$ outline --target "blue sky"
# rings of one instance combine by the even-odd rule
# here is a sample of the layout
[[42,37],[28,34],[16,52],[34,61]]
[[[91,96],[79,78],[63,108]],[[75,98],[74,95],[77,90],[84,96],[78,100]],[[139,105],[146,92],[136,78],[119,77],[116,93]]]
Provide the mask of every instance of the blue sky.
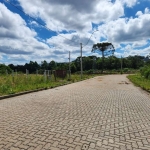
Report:
[[[91,53],[92,45],[101,42],[111,42],[114,46],[116,50],[114,55],[118,57],[122,56],[125,57],[129,55],[138,55],[147,56],[150,52],[150,0],[95,0],[91,1],[83,0],[82,1],[76,0],[39,0],[35,1],[27,0],[0,0],[0,63],[11,64],[9,63],[18,64],[23,64],[27,63],[31,60],[39,63],[44,60],[48,62],[53,60],[57,62],[67,62],[68,60],[69,50],[71,53],[71,60],[73,60],[80,55],[80,43],[83,43],[83,56],[88,56],[93,55],[100,56],[99,54]],[[9,2],[26,13],[26,15],[8,3]]]

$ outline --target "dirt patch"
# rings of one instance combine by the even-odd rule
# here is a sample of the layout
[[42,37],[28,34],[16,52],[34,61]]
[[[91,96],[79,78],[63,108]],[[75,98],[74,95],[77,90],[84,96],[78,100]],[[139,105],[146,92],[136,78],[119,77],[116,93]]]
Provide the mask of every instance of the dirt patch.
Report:
[[99,76],[98,81],[102,81],[104,79],[100,77]]
[[98,81],[102,81],[100,78]]
[[125,81],[121,81],[121,82],[117,84],[131,84],[129,82]]

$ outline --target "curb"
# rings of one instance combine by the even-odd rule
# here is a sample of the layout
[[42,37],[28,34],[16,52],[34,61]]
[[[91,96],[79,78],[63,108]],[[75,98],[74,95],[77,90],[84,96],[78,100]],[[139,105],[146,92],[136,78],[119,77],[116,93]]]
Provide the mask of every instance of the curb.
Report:
[[[72,84],[78,82],[84,81],[89,79],[83,79],[83,80],[75,81],[75,82],[69,82],[62,85],[59,85],[54,87],[49,87],[49,88],[41,88],[42,89],[30,90],[30,91],[20,92],[15,94],[5,95],[4,96],[0,96],[0,100],[6,99],[6,98],[12,98],[12,97],[16,97],[16,96],[24,95],[24,94],[29,94],[29,93],[38,92],[38,91],[48,90],[49,89],[57,88],[57,87],[64,86],[64,85]],[[89,78],[90,79],[90,78]]]
[[31,93],[40,91],[45,90],[47,89],[45,88],[41,88],[43,89],[39,89],[28,91],[22,92],[14,94],[7,95],[1,96],[0,95],[0,100],[3,100],[4,99],[13,97],[22,95]]
[[55,88],[66,85],[71,84],[73,83],[68,83],[66,84],[65,84],[53,87],[45,88],[38,89],[29,91],[21,92],[14,94],[7,95],[1,96],[0,95],[0,100],[2,100],[8,98],[19,96],[26,94],[27,94],[40,91],[51,89]]

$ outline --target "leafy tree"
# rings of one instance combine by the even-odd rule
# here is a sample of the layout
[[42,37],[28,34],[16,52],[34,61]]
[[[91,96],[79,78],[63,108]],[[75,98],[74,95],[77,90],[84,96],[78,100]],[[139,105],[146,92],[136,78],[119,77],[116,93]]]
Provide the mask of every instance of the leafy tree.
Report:
[[83,57],[83,70],[88,70],[92,69],[93,63],[93,59],[89,57]]
[[37,62],[35,61],[36,62],[30,61],[29,65],[29,69],[31,73],[35,72],[38,68],[39,70],[39,66]]
[[7,65],[13,70],[15,70],[15,66],[12,64]]
[[107,62],[106,65],[107,63],[107,67],[109,70],[113,69],[117,69],[117,60],[118,58],[114,56],[110,56],[107,58]]
[[68,70],[68,63],[57,63],[57,65],[56,69],[59,70]]
[[53,59],[49,64],[49,69],[51,70],[55,70],[57,65],[56,64],[56,63]]
[[105,43],[100,43],[94,44],[92,48],[92,52],[93,52],[97,51],[98,53],[101,52],[102,56],[102,72],[103,74],[104,60],[104,56],[107,56],[114,53],[115,50],[113,44],[112,43],[104,42]]
[[46,70],[48,70],[48,64],[46,60],[45,60],[41,62],[41,69]]
[[139,56],[135,55],[136,56],[129,56],[127,57],[128,61],[128,65],[129,67],[127,68],[131,68],[138,69],[144,65],[144,57],[143,56]]
[[72,62],[71,65],[71,73],[75,73],[77,70],[76,66],[74,62]]
[[79,71],[80,71],[80,57],[78,57],[73,61],[76,67],[76,70]]
[[10,72],[12,71],[10,67],[5,65],[6,64],[0,64],[0,74],[6,74],[6,69],[8,73],[12,73]]
[[26,70],[25,65],[16,65],[16,66],[12,64],[7,65],[14,71],[23,72],[25,73]]
[[98,70],[102,69],[102,59],[99,57],[96,62],[96,65]]
[[144,58],[144,60],[146,65],[150,65],[150,54],[148,55]]
[[30,61],[30,62],[25,64],[24,67],[16,65],[18,66],[16,67],[18,71],[22,71],[25,72],[27,68],[28,71],[29,70],[30,73],[35,73],[37,69],[41,69],[40,68],[39,64],[35,61],[36,62]]
[[15,71],[16,70],[19,72],[24,72],[25,74],[26,70],[26,67],[25,69],[24,65],[18,65],[14,67],[16,68],[12,69]]

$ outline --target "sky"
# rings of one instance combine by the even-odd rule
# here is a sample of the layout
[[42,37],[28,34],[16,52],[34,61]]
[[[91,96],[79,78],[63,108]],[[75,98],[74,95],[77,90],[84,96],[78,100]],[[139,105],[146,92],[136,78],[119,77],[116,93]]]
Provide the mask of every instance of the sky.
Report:
[[75,60],[76,58],[80,56],[80,43],[83,43],[83,56],[90,56],[94,55],[100,57],[100,54],[91,52],[93,44],[104,42],[110,42],[114,45],[115,49],[114,55],[118,57],[126,57],[130,55],[134,56],[135,55],[147,56],[150,52],[150,0],[33,0],[0,0],[0,63],[20,65],[34,61],[40,63],[45,60],[49,62],[53,60],[57,62],[68,62],[69,50],[71,54],[71,61]]

